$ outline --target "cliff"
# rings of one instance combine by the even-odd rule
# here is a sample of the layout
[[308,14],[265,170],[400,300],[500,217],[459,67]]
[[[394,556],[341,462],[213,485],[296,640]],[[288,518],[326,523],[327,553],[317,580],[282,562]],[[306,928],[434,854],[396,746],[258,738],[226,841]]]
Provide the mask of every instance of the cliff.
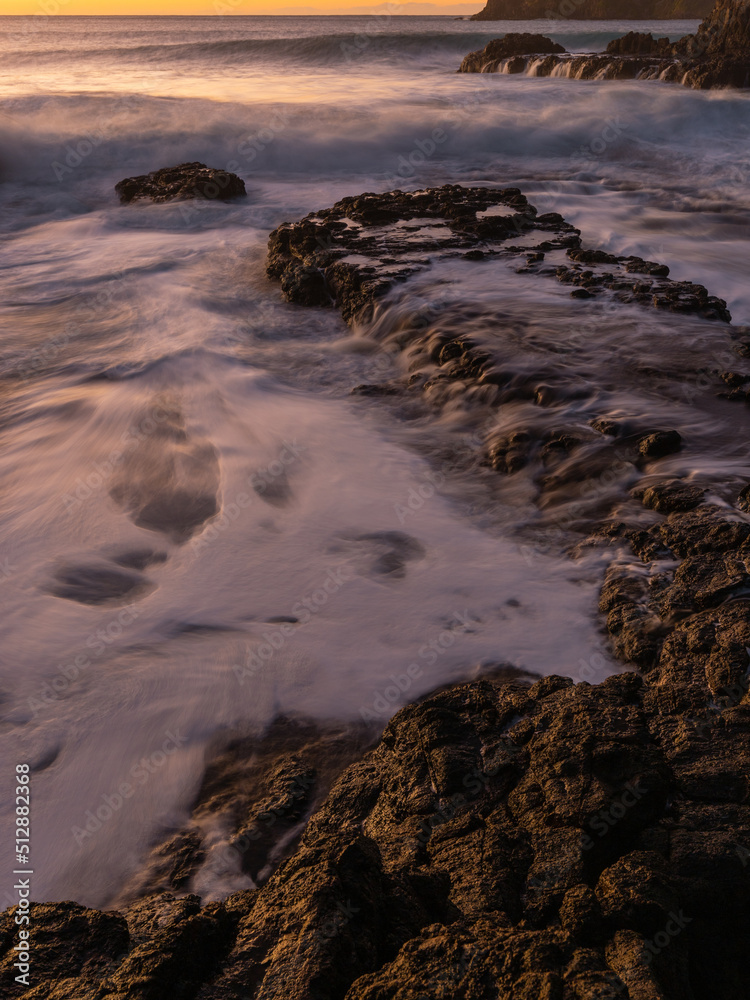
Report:
[[489,0],[484,9],[472,17],[471,20],[518,20],[541,19],[603,20],[615,19],[648,20],[704,18],[711,12],[712,0]]

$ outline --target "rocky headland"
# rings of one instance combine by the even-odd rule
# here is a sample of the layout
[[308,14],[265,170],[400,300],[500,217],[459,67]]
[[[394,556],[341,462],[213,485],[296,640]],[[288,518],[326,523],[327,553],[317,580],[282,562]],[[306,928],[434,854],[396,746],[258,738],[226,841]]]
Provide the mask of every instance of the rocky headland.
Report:
[[623,19],[627,20],[672,19],[704,18],[711,10],[712,0],[636,0],[627,3],[622,0],[527,0],[489,0],[483,10],[470,18],[476,21],[550,19],[593,20]]
[[[574,552],[605,546],[617,554],[601,587],[601,619],[624,671],[597,685],[562,677],[528,678],[503,667],[473,682],[448,687],[398,711],[380,734],[371,724],[322,726],[299,719],[279,719],[263,738],[235,737],[215,747],[187,826],[153,849],[140,882],[127,887],[116,911],[96,911],[73,902],[33,904],[30,912],[35,984],[27,988],[14,979],[15,910],[0,916],[0,988],[3,996],[37,1000],[385,1000],[744,1000],[750,993],[746,943],[750,926],[750,524],[747,476],[674,475],[674,456],[698,454],[702,423],[710,443],[717,414],[734,413],[735,428],[746,429],[750,367],[750,331],[733,326],[725,304],[699,285],[671,280],[664,264],[586,248],[579,231],[557,214],[539,214],[519,190],[450,186],[413,193],[364,194],[278,228],[269,238],[268,271],[291,303],[336,309],[402,360],[402,374],[352,391],[434,411],[459,400],[477,420],[474,473],[498,484],[526,481],[532,505],[554,527],[564,509]],[[533,367],[523,360],[516,344],[532,335],[468,296],[414,311],[400,295],[445,260],[490,283],[503,273],[548,291],[579,326],[602,305],[644,325],[631,370],[620,362],[611,387],[590,376],[585,343],[566,357],[557,338],[535,339]],[[618,416],[608,399],[630,378],[674,404],[687,394],[700,418],[684,425]],[[208,830],[219,825],[229,832],[228,850],[253,885],[219,902],[201,903],[200,874],[217,859]],[[672,364],[653,365],[646,344],[673,334],[684,343]]]
[[574,79],[629,79],[660,80],[702,89],[725,87],[745,88],[750,86],[750,4],[745,0],[720,0],[695,34],[686,36],[673,43],[667,38],[655,38],[650,34],[632,32],[609,43],[604,53],[574,55],[564,52],[549,39],[540,35],[512,34],[491,42],[482,50],[467,54],[458,72],[477,72],[526,73],[533,76],[562,76]]

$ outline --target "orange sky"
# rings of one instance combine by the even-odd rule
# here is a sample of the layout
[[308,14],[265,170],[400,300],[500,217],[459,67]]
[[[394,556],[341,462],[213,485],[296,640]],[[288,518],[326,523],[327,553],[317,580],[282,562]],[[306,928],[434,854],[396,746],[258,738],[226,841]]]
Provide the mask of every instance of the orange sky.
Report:
[[[359,6],[365,13],[370,8],[366,0],[306,0],[270,0],[0,0],[0,14],[10,15],[55,14],[80,15],[197,14],[201,15],[266,13],[275,10],[290,12],[296,9],[301,11],[307,5],[322,10],[331,10]],[[396,0],[391,3],[383,3],[377,0],[370,6],[373,12],[388,10],[394,14],[410,12],[408,2],[401,4]],[[435,6],[449,9],[461,4],[463,0],[433,0]],[[483,5],[484,0],[479,0],[475,6],[478,11]]]

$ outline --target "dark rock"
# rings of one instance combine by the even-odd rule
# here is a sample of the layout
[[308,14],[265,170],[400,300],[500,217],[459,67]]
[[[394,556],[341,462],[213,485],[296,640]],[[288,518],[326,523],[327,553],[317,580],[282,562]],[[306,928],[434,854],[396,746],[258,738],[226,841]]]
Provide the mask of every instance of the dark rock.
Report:
[[672,54],[672,47],[668,37],[655,38],[649,33],[642,33],[631,31],[625,35],[608,43],[605,53],[613,55],[651,55],[655,54],[668,56]]
[[376,737],[376,730],[364,724],[319,725],[303,719],[280,717],[260,736],[225,736],[210,754],[202,783],[192,807],[189,825],[153,848],[140,875],[122,892],[119,902],[128,904],[148,893],[189,889],[208,858],[203,829],[207,821],[227,831],[227,840],[222,852],[227,862],[249,874],[256,884],[262,884],[297,846],[304,819],[320,804],[340,772],[367,749]]
[[[469,249],[497,252],[502,248],[510,255],[521,257],[529,250],[514,248],[511,241],[534,231],[561,248],[578,242],[578,231],[558,217],[539,216],[518,189],[464,188],[456,184],[412,193],[396,191],[381,195],[367,193],[355,198],[346,198],[329,209],[314,213],[299,222],[280,226],[269,237],[267,275],[280,281],[286,299],[308,305],[338,305],[347,321],[360,317],[397,282],[428,266],[431,256],[465,254]],[[403,240],[404,230],[396,225],[400,222],[424,218],[433,220],[434,235]],[[506,215],[481,215],[497,205],[509,210]],[[361,262],[354,265],[345,259],[355,253]]]
[[642,438],[639,443],[639,451],[646,459],[657,459],[676,452],[682,448],[682,440],[680,434],[674,430],[667,431],[657,431]]
[[[750,930],[750,688],[750,519],[729,505],[704,503],[702,488],[676,479],[620,493],[616,520],[606,499],[596,501],[596,535],[636,554],[612,563],[599,600],[616,655],[639,668],[593,686],[550,675],[529,686],[500,667],[484,680],[447,687],[398,712],[373,748],[370,727],[323,726],[280,718],[264,736],[228,735],[214,747],[188,825],[153,847],[146,880],[128,887],[118,913],[98,914],[66,902],[34,908],[51,933],[34,941],[42,979],[26,992],[11,978],[14,910],[0,916],[0,966],[8,996],[36,1000],[272,1000],[402,1000],[424,996],[473,1000],[624,1000],[709,1000],[750,996],[746,941]],[[679,304],[686,288],[653,269],[661,265],[581,249],[577,233],[557,216],[539,216],[518,191],[446,188],[412,194],[364,195],[275,232],[269,249],[269,272],[304,298],[303,269],[319,274],[327,294],[350,320],[367,312],[389,288],[442,253],[526,258],[530,234],[571,261],[560,269],[565,284],[633,282]],[[456,322],[404,321],[397,331],[398,347],[430,375],[425,395],[482,393],[482,408],[512,397],[532,415],[522,427],[508,419],[486,431],[477,445],[499,471],[534,475],[547,503],[557,486],[618,466],[637,479],[636,462],[680,445],[677,431],[651,433],[627,419],[589,418],[608,406],[599,397],[582,419],[562,421],[554,406],[565,390],[557,364],[522,370],[492,348],[460,310]],[[179,413],[168,413],[153,450],[139,451],[120,499],[134,517],[168,466],[167,486],[183,471],[180,456],[210,456],[205,442],[191,441]],[[203,830],[225,830],[227,850],[257,887],[203,907],[195,895],[176,899],[162,889],[189,890],[210,854]],[[399,576],[408,560],[425,558],[424,546],[404,532],[342,532],[335,544],[358,558],[372,578]],[[402,218],[434,221],[440,240],[398,242]],[[499,204],[510,212],[487,219],[481,213]]]
[[226,200],[247,195],[244,181],[236,175],[222,170],[208,167],[204,163],[192,162],[169,168],[164,168],[148,174],[124,179],[115,185],[115,189],[123,205],[137,200],[146,199],[158,202],[196,198],[215,200]]
[[471,53],[465,57],[461,65],[460,72],[488,72],[495,71],[502,62],[514,56],[537,54],[564,53],[566,49],[541,34],[523,33],[509,33],[502,38],[493,40],[482,50]]
[[700,505],[703,501],[705,490],[697,486],[685,484],[678,480],[674,480],[667,482],[659,483],[645,489],[642,494],[642,503],[648,508],[664,514],[688,511]]
[[709,504],[705,504],[689,512],[671,514],[666,522],[662,522],[660,529],[664,541],[675,554],[682,558],[709,552],[720,552],[732,550],[740,550],[747,542],[750,537],[750,523],[732,510]]
[[515,431],[496,439],[490,445],[488,455],[490,464],[496,471],[508,474],[516,473],[528,463],[530,438],[528,433],[524,431]]
[[594,418],[590,425],[596,430],[603,434],[616,437],[619,432],[620,426],[618,422],[612,419],[605,417]]
[[[131,944],[126,920],[118,913],[102,913],[71,902],[32,904],[28,926],[32,973],[30,980],[36,983],[61,984],[67,982],[70,988],[69,996],[89,996],[97,982],[115,970]],[[27,992],[14,981],[18,971],[12,964],[18,960],[12,946],[18,942],[15,916],[18,911],[13,907],[0,916],[0,989],[4,997],[18,997]],[[64,992],[56,994],[62,999]]]
[[[435,259],[466,254],[471,249],[481,250],[483,259],[490,254],[524,261],[536,250],[542,253],[563,248],[574,263],[573,268],[557,267],[558,280],[578,285],[588,294],[601,290],[616,292],[619,299],[728,322],[730,318],[725,302],[709,295],[704,286],[669,280],[667,266],[633,257],[620,257],[582,248],[578,231],[555,213],[539,215],[518,189],[467,188],[456,185],[410,193],[396,191],[380,195],[367,193],[355,198],[345,198],[331,208],[310,215],[296,223],[282,225],[269,236],[267,274],[278,281],[287,300],[307,305],[337,305],[347,321],[366,319],[376,301],[392,289],[394,284],[427,267]],[[404,229],[396,224],[418,219],[431,219],[432,234],[404,240]],[[540,236],[538,247],[516,246],[513,241],[533,233]],[[608,266],[608,270],[580,270],[580,263]],[[646,277],[636,288],[630,275],[633,271]],[[508,210],[508,214],[483,214],[498,206]],[[358,260],[356,264],[346,260],[355,254]]]
[[[69,996],[146,1000],[167,995],[202,1000],[257,998],[379,1000],[406,996],[520,997],[612,997],[741,997],[750,990],[745,944],[750,923],[750,874],[743,860],[750,845],[750,709],[739,705],[712,716],[704,683],[696,672],[695,725],[670,712],[674,678],[653,689],[633,673],[613,677],[596,687],[550,676],[532,686],[484,681],[454,686],[398,712],[373,750],[344,771],[309,823],[296,853],[260,888],[199,909],[196,897],[153,896],[128,909],[129,941],[119,915],[95,915],[120,930],[113,956],[81,974],[78,929],[66,927],[48,944],[40,940],[37,961],[44,964],[46,990],[61,984]],[[48,904],[50,912],[62,915],[71,904]]]

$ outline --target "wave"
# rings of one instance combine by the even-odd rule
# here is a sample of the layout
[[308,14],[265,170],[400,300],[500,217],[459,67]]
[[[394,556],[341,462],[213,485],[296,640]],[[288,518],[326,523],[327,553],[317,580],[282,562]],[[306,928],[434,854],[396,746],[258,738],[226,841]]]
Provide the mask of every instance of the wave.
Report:
[[[120,59],[124,61],[169,62],[206,60],[219,61],[246,58],[277,63],[286,60],[316,65],[337,65],[362,59],[403,62],[407,57],[452,54],[461,57],[470,50],[484,47],[495,32],[449,34],[440,32],[410,33],[380,33],[374,34],[349,32],[323,36],[303,37],[249,38],[77,50],[76,56],[80,61]],[[4,57],[4,65],[67,61],[72,57],[69,49],[7,52]]]

